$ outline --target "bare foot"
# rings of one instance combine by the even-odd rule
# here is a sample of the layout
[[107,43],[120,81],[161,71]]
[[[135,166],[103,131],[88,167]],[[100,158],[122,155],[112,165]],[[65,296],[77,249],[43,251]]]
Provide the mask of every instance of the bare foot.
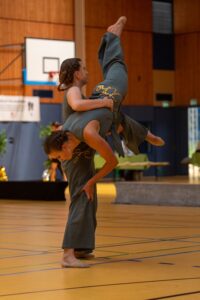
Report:
[[107,30],[109,32],[111,32],[116,35],[120,37],[124,26],[125,26],[127,19],[125,16],[121,16],[117,21],[116,23],[108,27]]
[[93,259],[95,257],[94,254],[90,253],[88,253],[85,251],[75,251],[75,256],[76,258],[85,259]]
[[88,268],[91,266],[88,264],[82,263],[81,261],[72,256],[63,256],[63,258],[61,262],[61,266],[65,268]]
[[157,146],[161,146],[165,145],[165,141],[161,138],[162,137],[156,136],[150,132],[149,131],[145,140],[151,144]]

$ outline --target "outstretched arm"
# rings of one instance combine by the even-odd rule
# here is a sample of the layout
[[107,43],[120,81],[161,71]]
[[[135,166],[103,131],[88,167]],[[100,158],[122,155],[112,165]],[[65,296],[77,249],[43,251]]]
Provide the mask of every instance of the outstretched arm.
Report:
[[105,163],[101,169],[87,182],[83,189],[86,193],[87,196],[89,200],[93,200],[93,194],[94,184],[108,174],[115,168],[118,163],[117,159],[108,143],[99,135],[99,122],[95,120],[89,122],[85,128],[83,134],[85,142],[92,148],[96,150],[104,159]]
[[113,108],[113,100],[108,98],[98,99],[93,100],[89,99],[83,99],[79,88],[75,86],[74,86],[70,88],[67,93],[67,99],[68,103],[74,111],[86,111],[95,109],[100,108],[106,107],[112,110]]

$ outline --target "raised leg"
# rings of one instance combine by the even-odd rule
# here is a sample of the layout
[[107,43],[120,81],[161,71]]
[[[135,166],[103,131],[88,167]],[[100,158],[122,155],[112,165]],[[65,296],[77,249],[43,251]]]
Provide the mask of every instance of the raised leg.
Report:
[[109,32],[111,32],[119,37],[121,36],[123,29],[126,23],[127,19],[125,16],[121,16],[117,21],[116,23],[108,27],[107,30]]
[[104,80],[105,79],[110,66],[114,64],[112,63],[118,62],[124,65],[126,72],[126,67],[124,63],[124,58],[123,51],[121,45],[120,37],[126,22],[127,18],[123,16],[118,19],[116,23],[108,27],[107,32],[103,37],[99,48],[98,55],[99,60],[103,73]]

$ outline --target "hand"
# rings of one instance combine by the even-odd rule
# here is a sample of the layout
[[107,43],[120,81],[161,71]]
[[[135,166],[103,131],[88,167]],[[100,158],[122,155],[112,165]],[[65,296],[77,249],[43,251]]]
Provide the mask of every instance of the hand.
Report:
[[89,201],[93,201],[94,193],[94,185],[89,183],[88,181],[85,186],[84,186],[82,190],[86,193],[86,195]]
[[105,102],[105,107],[109,108],[112,112],[113,110],[113,100],[109,98],[105,97],[103,99]]
[[57,129],[57,131],[63,130],[63,126],[61,124]]
[[51,131],[54,132],[59,131],[63,129],[63,127],[64,126],[61,125],[51,128]]

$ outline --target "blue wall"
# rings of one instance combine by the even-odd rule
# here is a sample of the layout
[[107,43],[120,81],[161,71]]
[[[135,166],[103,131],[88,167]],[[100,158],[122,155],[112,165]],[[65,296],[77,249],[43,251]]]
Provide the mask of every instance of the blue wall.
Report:
[[8,122],[0,123],[0,132],[5,128],[8,140],[6,154],[0,157],[0,164],[5,166],[10,181],[18,181],[41,180],[43,169],[44,171],[44,162],[47,158],[43,150],[42,145],[42,141],[39,136],[39,133],[41,125],[49,125],[53,121],[62,122],[62,104],[41,104],[41,123],[17,122]]
[[[180,163],[183,158],[188,156],[188,136],[187,119],[188,121],[187,112],[188,107],[170,107],[166,108],[160,107],[136,107],[124,106],[123,111],[136,120],[142,123],[146,126],[155,134],[161,136],[165,140],[166,144],[162,147],[158,147],[147,145],[147,143],[141,146],[141,152],[147,153],[150,160],[153,161],[166,161],[170,162],[170,166],[159,169],[160,175],[170,176],[181,175],[187,175],[187,166],[185,166]],[[155,175],[156,168],[150,168],[146,173],[146,175]]]
[[[20,122],[0,123],[0,130],[5,129],[8,137],[7,150],[6,154],[0,158],[0,164],[5,166],[8,174],[9,180],[17,180],[21,181],[28,180],[41,180],[43,169],[44,171],[44,162],[47,158],[43,151],[42,145],[42,141],[39,137],[40,125],[47,125],[54,121],[62,122],[62,104],[41,104],[41,123],[24,123]],[[167,108],[157,107],[144,107],[124,106],[123,109],[129,116],[149,127],[152,132],[163,137],[166,142],[165,147],[154,147],[144,143],[141,148],[141,152],[147,153],[150,160],[155,161],[170,161],[170,166],[160,169],[160,175],[168,176],[175,175],[182,175],[187,174],[187,167],[180,164],[181,160],[188,155],[187,111],[187,107],[171,107]],[[146,173],[146,175],[155,175],[155,168],[150,168]]]

